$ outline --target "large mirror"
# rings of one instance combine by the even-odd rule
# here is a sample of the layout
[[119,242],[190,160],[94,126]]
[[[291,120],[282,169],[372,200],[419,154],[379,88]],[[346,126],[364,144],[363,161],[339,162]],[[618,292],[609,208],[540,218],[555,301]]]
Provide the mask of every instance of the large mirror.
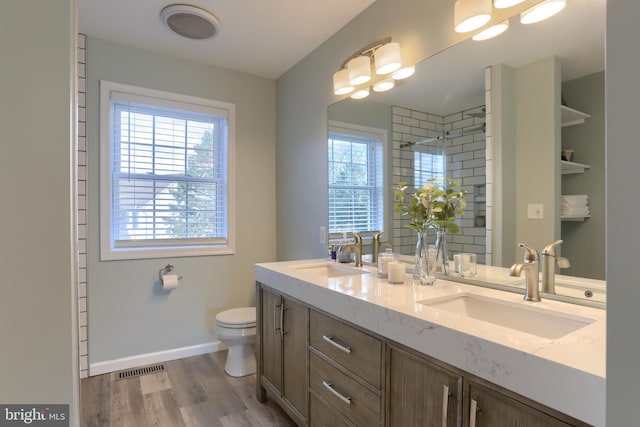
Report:
[[[383,132],[388,141],[384,153],[388,186],[404,181],[417,186],[423,185],[429,176],[441,174],[459,180],[468,192],[468,206],[460,221],[461,233],[449,237],[448,253],[475,252],[479,263],[505,268],[522,259],[522,250],[516,245],[521,241],[541,251],[545,245],[559,239],[563,240],[555,252],[568,260],[559,274],[593,281],[589,291],[601,292],[605,274],[604,149],[604,0],[599,0],[569,1],[564,11],[549,20],[533,25],[520,24],[518,17],[511,17],[508,31],[492,40],[478,42],[468,39],[417,64],[416,74],[386,93],[374,93],[364,100],[345,99],[328,107],[329,131],[350,126],[364,133]],[[387,219],[382,227],[392,239],[395,251],[409,256],[415,252],[415,235],[397,218],[393,219],[393,206],[387,206]],[[571,296],[591,298],[589,293],[570,291]]]

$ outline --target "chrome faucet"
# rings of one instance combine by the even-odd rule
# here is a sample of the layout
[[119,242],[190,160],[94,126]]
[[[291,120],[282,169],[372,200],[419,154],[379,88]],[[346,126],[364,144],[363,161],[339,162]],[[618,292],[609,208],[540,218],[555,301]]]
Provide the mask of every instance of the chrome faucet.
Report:
[[542,291],[548,293],[555,294],[555,269],[556,265],[561,268],[566,268],[570,267],[570,263],[567,258],[555,255],[555,247],[561,244],[564,240],[556,240],[556,241],[546,246],[541,253],[542,279]]
[[353,233],[353,235],[355,242],[353,243],[343,245],[341,249],[347,249],[345,248],[353,249],[355,254],[355,267],[362,267],[362,240],[361,236],[357,233]]
[[524,249],[524,262],[513,264],[510,269],[509,275],[515,277],[520,277],[523,270],[525,271],[525,294],[524,299],[527,301],[540,301],[539,290],[539,255],[537,251],[521,243],[518,245]]
[[377,265],[378,256],[383,248],[392,248],[392,244],[389,242],[381,242],[380,240],[382,233],[377,231],[373,236],[372,253],[372,262]]

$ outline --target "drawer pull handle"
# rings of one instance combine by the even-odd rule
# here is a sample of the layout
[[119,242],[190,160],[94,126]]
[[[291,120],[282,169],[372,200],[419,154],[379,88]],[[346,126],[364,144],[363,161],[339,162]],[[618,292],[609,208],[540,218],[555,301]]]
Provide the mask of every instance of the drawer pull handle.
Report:
[[442,425],[443,427],[447,427],[448,423],[448,402],[450,393],[449,390],[449,386],[445,384],[443,387],[443,395],[442,416]]
[[352,353],[351,352],[351,348],[349,347],[344,346],[335,341],[332,337],[329,337],[325,335],[323,335],[323,339],[330,344],[336,348],[348,354]]
[[328,381],[323,381],[323,386],[329,390],[332,394],[348,405],[352,404],[351,403],[351,397],[346,397],[334,389],[332,383],[326,382]]
[[478,406],[478,402],[474,399],[471,399],[470,412],[470,416],[469,427],[476,427],[476,414],[479,410]]

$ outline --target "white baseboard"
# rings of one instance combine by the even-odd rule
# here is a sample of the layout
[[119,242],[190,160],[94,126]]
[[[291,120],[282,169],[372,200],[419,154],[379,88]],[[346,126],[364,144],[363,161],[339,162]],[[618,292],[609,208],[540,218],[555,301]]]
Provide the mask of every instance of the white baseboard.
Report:
[[89,376],[93,376],[151,364],[173,360],[225,350],[229,347],[219,341],[214,342],[186,347],[178,348],[157,352],[138,355],[112,360],[89,364]]

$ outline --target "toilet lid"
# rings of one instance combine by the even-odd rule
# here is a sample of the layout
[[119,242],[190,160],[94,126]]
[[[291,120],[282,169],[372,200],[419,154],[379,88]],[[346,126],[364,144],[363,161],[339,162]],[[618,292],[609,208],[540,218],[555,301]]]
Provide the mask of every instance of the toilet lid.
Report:
[[240,325],[255,324],[256,320],[256,307],[243,307],[228,310],[221,312],[216,315],[216,322],[231,325]]

